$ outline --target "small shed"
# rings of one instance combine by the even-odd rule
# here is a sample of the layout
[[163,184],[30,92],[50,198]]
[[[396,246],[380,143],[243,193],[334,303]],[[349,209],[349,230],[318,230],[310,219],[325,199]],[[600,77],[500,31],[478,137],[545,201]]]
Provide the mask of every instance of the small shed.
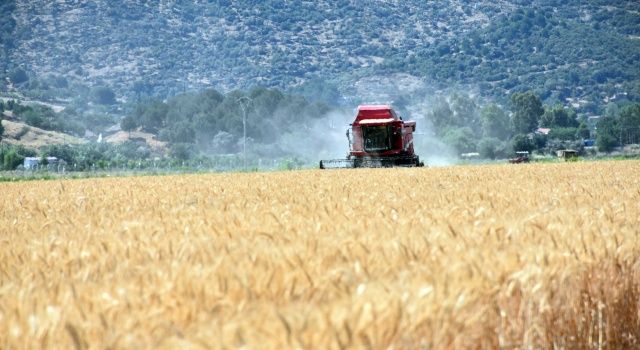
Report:
[[549,134],[551,130],[550,128],[537,128],[535,132],[536,134],[545,135],[549,135]]
[[566,159],[564,160],[574,159],[578,157],[578,152],[575,150],[570,149],[567,149],[563,150],[559,150],[556,152],[558,157],[561,158]]
[[27,169],[34,169],[38,166],[39,162],[39,158],[37,157],[25,157],[23,163],[24,168]]
[[[42,159],[41,157],[25,157],[23,164],[24,168],[28,170],[33,170],[38,168]],[[46,157],[46,165],[48,169],[52,169],[56,167],[60,162],[60,160],[56,157]]]

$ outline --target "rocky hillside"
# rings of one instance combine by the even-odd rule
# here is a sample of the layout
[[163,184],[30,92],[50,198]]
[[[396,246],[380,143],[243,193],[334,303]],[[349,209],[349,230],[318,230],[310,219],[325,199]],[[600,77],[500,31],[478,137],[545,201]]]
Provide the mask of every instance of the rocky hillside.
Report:
[[640,54],[640,3],[633,1],[513,1],[342,0],[338,1],[222,0],[185,2],[177,1],[149,2],[66,0],[53,2],[41,0],[16,0],[1,24],[10,44],[5,44],[3,56],[7,76],[21,66],[32,76],[57,78],[60,87],[105,85],[114,89],[119,99],[143,95],[171,96],[186,90],[210,87],[223,91],[260,85],[291,89],[326,100],[339,100],[341,96],[362,100],[377,98],[376,85],[368,83],[394,80],[401,90],[410,86],[444,88],[455,86],[471,87],[485,95],[500,98],[516,91],[535,89],[544,99],[561,102],[587,100],[599,105],[604,99],[624,96],[635,100],[640,93],[638,89]]

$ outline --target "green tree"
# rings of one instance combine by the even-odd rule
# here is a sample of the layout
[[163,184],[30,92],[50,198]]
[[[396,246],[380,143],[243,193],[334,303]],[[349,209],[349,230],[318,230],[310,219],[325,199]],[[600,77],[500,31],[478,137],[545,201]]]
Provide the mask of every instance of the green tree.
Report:
[[110,88],[103,86],[99,86],[92,89],[91,94],[92,92],[92,101],[99,104],[106,105],[111,105],[116,103],[115,97],[115,93]]
[[618,142],[617,136],[619,133],[619,126],[617,120],[611,117],[602,117],[597,124],[596,145],[599,151],[604,152],[610,152],[617,146]]
[[516,133],[526,134],[534,131],[537,127],[539,122],[539,118],[543,115],[544,111],[542,104],[538,96],[533,91],[529,91],[524,93],[516,93],[511,96],[511,102],[513,106],[513,121],[514,129]]
[[68,163],[68,164],[72,164],[75,160],[76,151],[73,146],[68,145],[64,144],[65,145],[50,145],[42,147],[40,151],[45,156],[50,156],[55,157]]
[[39,163],[39,165],[46,167],[49,163],[48,162],[47,156],[43,153],[40,158]]
[[107,160],[115,155],[113,146],[107,143],[98,143],[93,142],[80,145],[75,147],[74,162],[77,170],[84,170],[91,169],[92,167],[97,165],[100,160]]
[[618,104],[611,102],[613,103],[608,103],[605,107],[604,112],[604,116],[609,117],[616,117],[618,116],[620,112],[620,108],[618,105]]
[[4,127],[2,123],[2,121],[0,118],[0,140],[1,142],[3,137],[4,131]]
[[155,100],[148,104],[142,105],[137,108],[135,113],[140,124],[145,131],[152,132],[156,132],[163,127],[165,123],[168,110],[168,106],[160,100]]
[[138,126],[135,119],[131,116],[126,116],[120,121],[120,126],[122,130],[128,132],[132,131],[138,127]]
[[578,127],[576,133],[576,138],[579,139],[589,139],[591,135],[590,136],[590,131],[586,123],[585,122],[581,122]]
[[579,125],[576,119],[576,115],[572,108],[565,108],[561,105],[556,105],[552,107],[547,109],[546,109],[540,121],[540,125],[543,127],[554,128],[574,128]]
[[192,152],[191,145],[183,143],[176,143],[172,144],[169,151],[169,155],[173,158],[181,160],[187,160],[191,158],[192,154]]
[[488,104],[481,111],[482,133],[485,138],[495,138],[505,140],[509,137],[510,131],[511,133],[509,116],[496,104]]
[[472,152],[476,150],[476,139],[474,134],[470,127],[464,127],[462,128],[448,128],[444,134],[443,141],[450,146],[456,149],[457,153],[465,153]]
[[479,135],[481,131],[482,122],[478,112],[477,104],[475,102],[470,96],[465,93],[454,92],[450,97],[450,104],[453,114],[453,125],[460,127],[469,127],[477,135]]
[[19,84],[27,81],[29,78],[27,74],[24,69],[20,68],[16,68],[10,73],[9,77],[12,83],[17,84]]
[[432,110],[428,113],[428,117],[434,125],[439,131],[443,131],[448,126],[453,125],[452,119],[453,117],[453,113],[449,104],[446,99],[439,97],[434,101]]
[[548,136],[549,139],[555,139],[564,141],[568,141],[575,140],[577,132],[578,129],[574,127],[556,127],[551,129]]
[[513,152],[523,152],[521,151],[532,152],[535,148],[535,146],[533,142],[527,135],[521,134],[517,134],[512,138],[511,143],[511,148]]
[[40,105],[33,106],[16,106],[14,109],[14,114],[27,124],[33,126],[47,130],[64,131],[67,126],[70,130],[72,127],[72,121],[61,118],[59,114],[55,113],[53,109],[49,107]]
[[195,131],[192,125],[188,121],[184,120],[182,121],[178,121],[166,126],[163,130],[164,137],[168,139],[168,141],[175,143],[182,143],[186,144],[195,142]]
[[146,95],[150,95],[152,92],[152,86],[146,81],[135,81],[133,84],[132,89],[135,94],[137,99],[139,99],[143,96]]
[[621,138],[620,142],[623,144],[627,144],[640,143],[640,103],[630,105],[626,106],[620,111],[619,118],[619,134]]
[[41,114],[36,111],[32,110],[28,110],[23,116],[22,114],[22,118],[26,124],[39,128],[41,128],[46,129],[44,123],[45,125],[45,121]]
[[548,137],[547,135],[535,133],[533,136],[532,140],[534,147],[534,149],[540,150],[546,147],[548,141]]
[[25,157],[19,154],[15,149],[11,148],[3,155],[3,168],[6,170],[13,170],[18,166],[23,163]]
[[273,115],[276,110],[279,106],[279,104],[285,100],[285,96],[280,91],[273,89],[259,88],[251,90],[250,95],[251,103],[247,106],[255,113],[262,116],[269,115]]

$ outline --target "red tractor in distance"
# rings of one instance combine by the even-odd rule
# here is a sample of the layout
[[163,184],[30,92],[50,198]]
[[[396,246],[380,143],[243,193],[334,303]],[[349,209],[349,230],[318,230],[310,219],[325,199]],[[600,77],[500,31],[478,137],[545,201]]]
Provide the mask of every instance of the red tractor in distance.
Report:
[[416,127],[416,121],[403,121],[389,105],[360,105],[354,121],[347,130],[347,136],[350,148],[350,152],[346,159],[320,160],[320,169],[342,168],[377,167],[388,167],[399,166],[412,167],[416,166],[420,167],[424,165],[415,154],[413,144],[413,133]]

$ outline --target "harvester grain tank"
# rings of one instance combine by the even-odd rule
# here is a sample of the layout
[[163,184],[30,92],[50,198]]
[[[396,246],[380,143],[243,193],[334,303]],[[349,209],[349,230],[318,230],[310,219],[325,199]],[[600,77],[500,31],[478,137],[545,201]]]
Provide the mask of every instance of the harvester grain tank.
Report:
[[358,107],[358,111],[354,121],[347,130],[347,136],[350,150],[347,159],[320,160],[320,169],[338,168],[383,167],[403,166],[407,167],[424,166],[414,151],[413,140],[413,133],[416,127],[416,121],[405,121],[388,105],[362,105]]

